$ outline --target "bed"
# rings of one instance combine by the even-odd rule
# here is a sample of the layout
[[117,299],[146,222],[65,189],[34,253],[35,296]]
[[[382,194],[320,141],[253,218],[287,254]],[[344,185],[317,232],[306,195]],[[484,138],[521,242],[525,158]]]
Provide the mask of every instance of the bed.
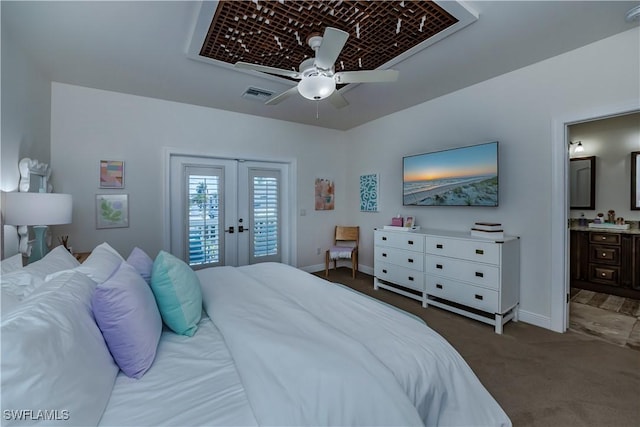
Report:
[[[2,399],[3,423],[7,425],[201,426],[299,425],[472,426],[510,426],[510,420],[455,349],[417,317],[346,288],[284,264],[264,263],[241,267],[215,267],[187,273],[197,281],[201,302],[194,305],[201,311],[185,334],[176,333],[166,322],[157,330],[158,340],[150,340],[154,355],[145,371],[136,378],[126,372],[101,320],[93,297],[123,269],[127,261],[104,243],[81,265],[74,265],[60,250],[55,256],[66,261],[26,273],[37,276],[26,291],[10,280],[13,273],[3,274],[2,295],[13,304],[2,306]],[[153,283],[161,252],[144,274],[139,268],[140,276]],[[155,325],[152,332],[135,334],[135,345],[156,333]],[[152,304],[147,303],[132,310],[136,317]],[[162,305],[161,298],[152,285],[158,306]]]

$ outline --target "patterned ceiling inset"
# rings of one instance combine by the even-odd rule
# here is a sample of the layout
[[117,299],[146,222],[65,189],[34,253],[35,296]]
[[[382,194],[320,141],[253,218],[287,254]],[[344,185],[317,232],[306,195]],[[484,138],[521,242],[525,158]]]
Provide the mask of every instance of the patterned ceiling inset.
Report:
[[431,1],[408,1],[278,0],[220,0],[200,54],[201,56],[233,64],[242,61],[278,68],[298,70],[298,66],[303,60],[315,55],[305,41],[312,34],[322,35],[326,26],[334,27],[349,33],[349,38],[335,65],[336,71],[351,71],[375,69],[440,32],[457,23],[457,19]]

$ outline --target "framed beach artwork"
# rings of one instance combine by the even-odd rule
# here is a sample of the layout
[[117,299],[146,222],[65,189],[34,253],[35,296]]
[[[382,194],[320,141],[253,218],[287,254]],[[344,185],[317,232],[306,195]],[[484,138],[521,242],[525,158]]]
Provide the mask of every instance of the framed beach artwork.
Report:
[[377,212],[378,210],[379,175],[377,174],[360,175],[360,212]]
[[124,161],[104,160],[100,160],[100,182],[99,188],[105,188],[120,189],[124,188]]
[[329,179],[323,178],[316,178],[315,183],[315,210],[334,210],[335,206],[335,189],[333,181]]
[[640,210],[640,151],[636,151],[631,153],[631,210]]
[[96,197],[96,229],[118,228],[129,227],[128,212],[128,194],[98,194]]

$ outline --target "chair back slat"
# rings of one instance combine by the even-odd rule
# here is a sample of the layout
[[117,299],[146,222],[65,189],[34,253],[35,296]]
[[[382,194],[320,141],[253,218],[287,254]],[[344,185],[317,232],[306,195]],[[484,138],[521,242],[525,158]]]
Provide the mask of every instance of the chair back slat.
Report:
[[356,242],[356,246],[359,242],[359,226],[336,226],[335,231],[335,243],[342,241],[352,241]]

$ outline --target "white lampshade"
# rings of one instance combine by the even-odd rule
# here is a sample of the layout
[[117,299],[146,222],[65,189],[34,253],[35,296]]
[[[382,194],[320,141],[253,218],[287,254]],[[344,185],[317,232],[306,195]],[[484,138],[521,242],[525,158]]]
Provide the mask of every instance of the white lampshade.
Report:
[[300,94],[304,97],[311,100],[320,100],[329,96],[334,92],[336,87],[335,80],[331,77],[321,75],[317,75],[304,78],[299,82],[297,87]]
[[4,194],[4,199],[3,204],[5,224],[10,225],[24,225],[28,226],[43,225],[54,225],[71,223],[72,219],[72,196],[68,194],[50,193],[14,192],[9,192]]

